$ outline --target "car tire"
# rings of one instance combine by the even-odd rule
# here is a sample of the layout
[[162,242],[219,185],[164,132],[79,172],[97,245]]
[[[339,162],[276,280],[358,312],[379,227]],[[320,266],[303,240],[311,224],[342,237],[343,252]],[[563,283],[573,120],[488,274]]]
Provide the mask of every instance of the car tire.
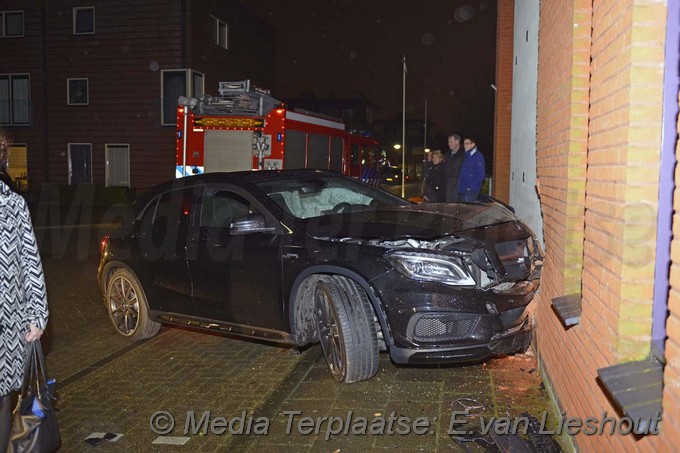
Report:
[[106,305],[109,317],[116,332],[121,335],[133,341],[137,341],[152,337],[160,330],[161,324],[149,318],[147,301],[139,281],[128,269],[117,269],[109,280],[106,293]]
[[351,383],[367,379],[377,374],[379,355],[377,337],[373,317],[373,311],[366,293],[353,281],[343,276],[320,276],[314,290],[314,318],[317,331],[330,372],[338,382]]

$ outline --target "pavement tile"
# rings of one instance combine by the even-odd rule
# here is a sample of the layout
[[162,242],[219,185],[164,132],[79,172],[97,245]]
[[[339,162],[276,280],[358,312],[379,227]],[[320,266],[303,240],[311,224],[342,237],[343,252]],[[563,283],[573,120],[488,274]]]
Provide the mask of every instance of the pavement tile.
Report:
[[340,392],[342,384],[335,382],[306,381],[301,383],[295,393],[295,398],[298,399],[334,400]]
[[319,400],[297,399],[289,399],[283,403],[278,412],[278,417],[285,418],[289,416],[283,412],[289,413],[297,411],[301,412],[300,416],[309,416],[313,417],[326,416],[330,413],[333,408],[334,400]]
[[247,451],[247,453],[260,453],[265,452],[288,453],[300,453],[308,451],[313,451],[309,449],[311,449],[311,445],[295,445],[277,444],[266,442],[254,442]]
[[258,442],[278,444],[289,445],[311,446],[315,440],[313,435],[305,435],[300,433],[296,428],[297,419],[295,419],[291,422],[287,416],[277,416],[271,421],[269,431],[267,435],[256,438],[249,438],[248,442]]
[[441,397],[441,384],[436,382],[396,382],[391,384],[387,384],[386,388],[389,392],[389,397],[391,401],[438,401]]
[[400,382],[404,382],[443,381],[446,370],[433,367],[426,367],[422,368],[412,367],[400,367],[396,369],[395,381]]
[[[426,448],[420,447],[410,448],[406,446],[401,446],[398,451],[401,453],[432,453],[437,451],[436,448]],[[393,447],[375,447],[371,450],[378,453],[395,451]]]
[[316,452],[326,452],[331,453],[371,451],[375,442],[375,436],[367,435],[339,435],[326,440],[323,434],[317,437],[311,447],[311,451]]

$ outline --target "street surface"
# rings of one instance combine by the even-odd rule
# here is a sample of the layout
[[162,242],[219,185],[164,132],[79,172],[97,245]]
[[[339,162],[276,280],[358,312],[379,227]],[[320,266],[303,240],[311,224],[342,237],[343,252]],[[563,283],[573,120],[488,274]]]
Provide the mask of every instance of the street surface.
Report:
[[[397,367],[391,363],[387,354],[381,354],[379,373],[370,380],[350,385],[336,383],[328,372],[319,345],[299,352],[295,349],[166,326],[156,337],[134,344],[114,334],[96,282],[99,237],[111,228],[112,212],[72,217],[70,225],[43,212],[44,206],[34,209],[34,219],[43,219],[35,228],[43,256],[49,298],[50,320],[44,341],[49,376],[57,378],[57,407],[65,452],[116,451],[126,452],[151,451],[217,452],[232,451],[311,451],[315,452],[356,451],[466,451],[448,435],[452,412],[470,409],[469,425],[454,425],[453,430],[479,428],[491,417],[516,417],[527,411],[540,419],[549,406],[532,353],[466,366],[430,367]],[[393,424],[371,432],[361,428],[361,416],[370,424],[392,419]],[[485,451],[476,443],[466,443],[471,451]],[[423,434],[417,434],[416,419],[426,426]],[[331,424],[325,417],[337,417]]]

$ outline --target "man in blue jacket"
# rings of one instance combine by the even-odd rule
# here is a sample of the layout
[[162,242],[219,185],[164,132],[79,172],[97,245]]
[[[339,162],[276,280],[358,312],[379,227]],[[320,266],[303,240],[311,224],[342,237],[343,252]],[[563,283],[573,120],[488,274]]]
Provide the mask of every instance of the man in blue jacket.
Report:
[[469,202],[476,201],[479,195],[485,176],[485,161],[483,156],[476,146],[475,140],[469,137],[464,139],[463,145],[465,150],[465,155],[458,183],[459,200],[463,202]]

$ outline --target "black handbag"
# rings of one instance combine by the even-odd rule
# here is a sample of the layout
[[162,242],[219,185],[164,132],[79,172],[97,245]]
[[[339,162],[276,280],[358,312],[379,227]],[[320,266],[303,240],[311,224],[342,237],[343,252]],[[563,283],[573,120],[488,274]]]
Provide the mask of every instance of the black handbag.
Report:
[[27,354],[25,366],[24,380],[12,418],[12,427],[8,449],[8,453],[47,453],[55,451],[61,445],[61,437],[55,412],[52,404],[55,380],[46,378],[44,358],[40,342],[36,340],[27,344]]

